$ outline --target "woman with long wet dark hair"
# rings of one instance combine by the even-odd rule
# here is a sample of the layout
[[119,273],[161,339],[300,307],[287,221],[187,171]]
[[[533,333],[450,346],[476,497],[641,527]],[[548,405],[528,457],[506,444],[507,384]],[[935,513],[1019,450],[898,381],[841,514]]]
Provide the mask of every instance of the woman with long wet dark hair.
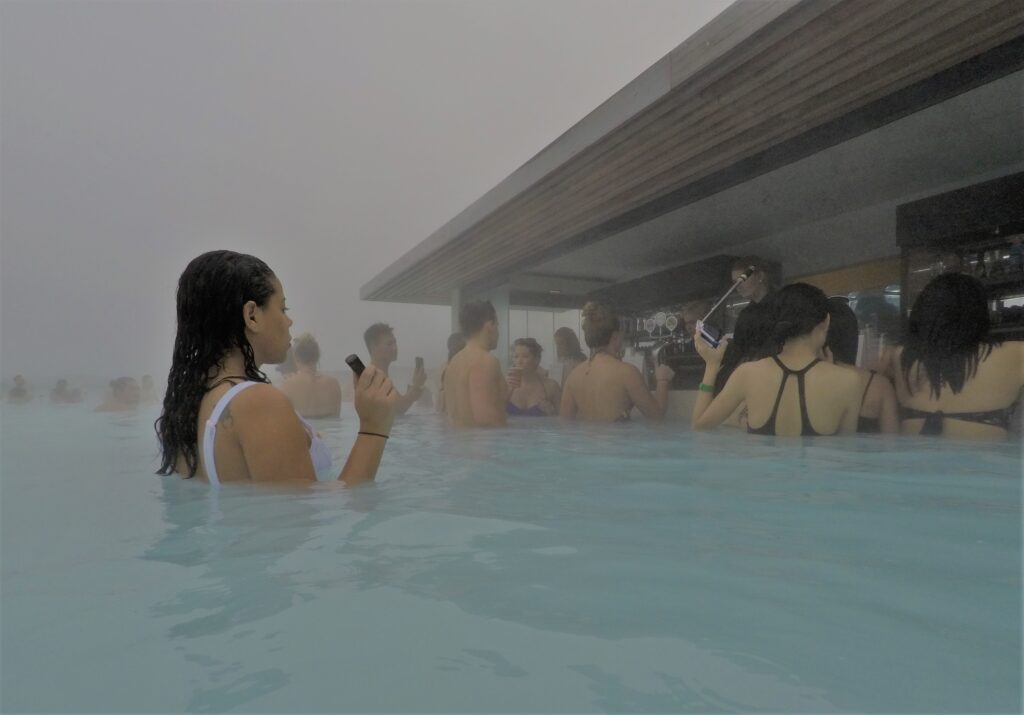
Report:
[[270,384],[260,366],[285,361],[291,341],[283,287],[268,265],[254,256],[222,250],[205,253],[191,261],[180,277],[177,294],[177,331],[162,413],[155,426],[163,454],[158,474],[198,475],[213,484],[225,481],[251,481],[314,480],[329,475],[351,484],[374,479],[393,420],[394,391],[389,379],[371,366],[366,369],[355,386],[355,406],[360,419],[359,436],[340,475],[332,470],[330,452],[313,429],[298,416],[287,397]]
[[899,401],[902,432],[914,434],[945,435],[953,437],[1001,439],[1006,437],[1024,380],[1024,342],[1016,341],[1002,343],[992,338],[985,287],[976,279],[962,274],[951,273],[937,276],[919,294],[911,311],[903,344],[896,355],[899,372],[895,381]]
[[856,432],[861,402],[862,384],[856,371],[820,360],[830,322],[827,298],[821,290],[808,284],[796,283],[783,288],[769,299],[772,330],[769,357],[740,364],[732,373],[720,393],[713,397],[715,383],[728,343],[713,348],[697,333],[694,337],[698,352],[707,364],[693,412],[693,429],[707,429],[721,424],[745,401],[748,412],[747,432],[754,434],[788,436],[817,436]]

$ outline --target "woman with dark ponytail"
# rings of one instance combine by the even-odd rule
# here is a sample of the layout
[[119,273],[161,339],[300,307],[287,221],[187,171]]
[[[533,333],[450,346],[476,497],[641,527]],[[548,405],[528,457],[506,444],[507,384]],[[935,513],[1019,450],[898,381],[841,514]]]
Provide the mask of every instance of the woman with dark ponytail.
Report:
[[[331,454],[314,431],[297,415],[288,398],[269,383],[260,366],[284,362],[289,348],[291,319],[286,315],[285,298],[280,281],[263,261],[253,256],[223,250],[206,253],[191,261],[179,279],[177,295],[177,331],[162,413],[155,425],[163,456],[158,474],[205,477],[212,485],[224,481],[314,480],[331,472]],[[355,385],[355,406],[361,420],[360,435],[338,478],[350,484],[374,479],[392,422],[395,394],[388,378],[369,366]]]
[[799,283],[784,287],[769,299],[767,315],[773,326],[770,343],[779,347],[777,355],[741,364],[734,370],[719,394],[711,398],[727,342],[714,349],[698,334],[694,335],[697,349],[706,362],[705,372],[693,413],[693,429],[707,429],[721,424],[744,401],[747,406],[749,433],[788,436],[813,436],[855,432],[860,409],[861,379],[854,370],[820,360],[829,327],[828,300],[822,291],[810,285]]
[[895,381],[900,407],[901,428],[904,433],[1001,440],[1007,436],[1015,406],[1024,383],[1024,342],[1016,341],[1002,343],[992,338],[985,288],[976,278],[950,272],[936,277],[919,294],[910,314],[903,346],[895,353],[899,371]]

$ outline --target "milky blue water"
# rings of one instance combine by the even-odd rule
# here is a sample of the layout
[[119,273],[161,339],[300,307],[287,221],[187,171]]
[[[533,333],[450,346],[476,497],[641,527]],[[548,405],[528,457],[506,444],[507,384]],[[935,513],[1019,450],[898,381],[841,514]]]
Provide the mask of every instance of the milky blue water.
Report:
[[[0,708],[5,712],[708,712],[735,711],[1018,712],[1021,704],[1021,465],[1019,444],[992,446],[874,438],[804,442],[751,437],[733,432],[693,435],[679,425],[564,429],[547,420],[527,421],[496,433],[450,433],[432,416],[409,417],[397,425],[377,484],[355,490],[322,483],[297,490],[233,485],[214,492],[203,482],[154,476],[153,410],[130,416],[92,415],[85,406],[33,405],[0,414],[0,634]],[[353,416],[318,425],[339,457],[352,441]]]

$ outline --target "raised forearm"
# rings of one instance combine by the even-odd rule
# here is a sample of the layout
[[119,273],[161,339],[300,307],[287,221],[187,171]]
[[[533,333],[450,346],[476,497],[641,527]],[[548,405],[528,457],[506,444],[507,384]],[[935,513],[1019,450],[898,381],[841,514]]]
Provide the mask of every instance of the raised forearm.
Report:
[[422,393],[422,389],[415,386],[409,386],[407,392],[399,397],[395,404],[395,414],[400,415],[405,414],[411,407],[418,400]]
[[374,480],[379,467],[387,440],[381,436],[365,434],[359,434],[339,477],[340,481],[352,486]]
[[[701,429],[698,423],[700,418],[711,404],[714,398],[714,396],[712,392],[699,389],[694,405],[692,417],[692,426],[696,429]],[[715,384],[720,365],[708,363],[705,367],[702,384],[712,386]]]

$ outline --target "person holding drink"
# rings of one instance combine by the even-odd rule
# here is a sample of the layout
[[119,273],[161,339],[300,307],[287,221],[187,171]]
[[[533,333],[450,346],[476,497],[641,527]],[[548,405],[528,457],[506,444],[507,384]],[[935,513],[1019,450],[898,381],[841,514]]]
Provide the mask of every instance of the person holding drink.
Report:
[[509,416],[527,416],[536,417],[551,416],[558,413],[561,396],[561,391],[558,383],[542,374],[540,367],[542,348],[534,338],[520,338],[515,341],[513,347],[512,367],[509,368],[507,375],[509,394],[506,410]]

